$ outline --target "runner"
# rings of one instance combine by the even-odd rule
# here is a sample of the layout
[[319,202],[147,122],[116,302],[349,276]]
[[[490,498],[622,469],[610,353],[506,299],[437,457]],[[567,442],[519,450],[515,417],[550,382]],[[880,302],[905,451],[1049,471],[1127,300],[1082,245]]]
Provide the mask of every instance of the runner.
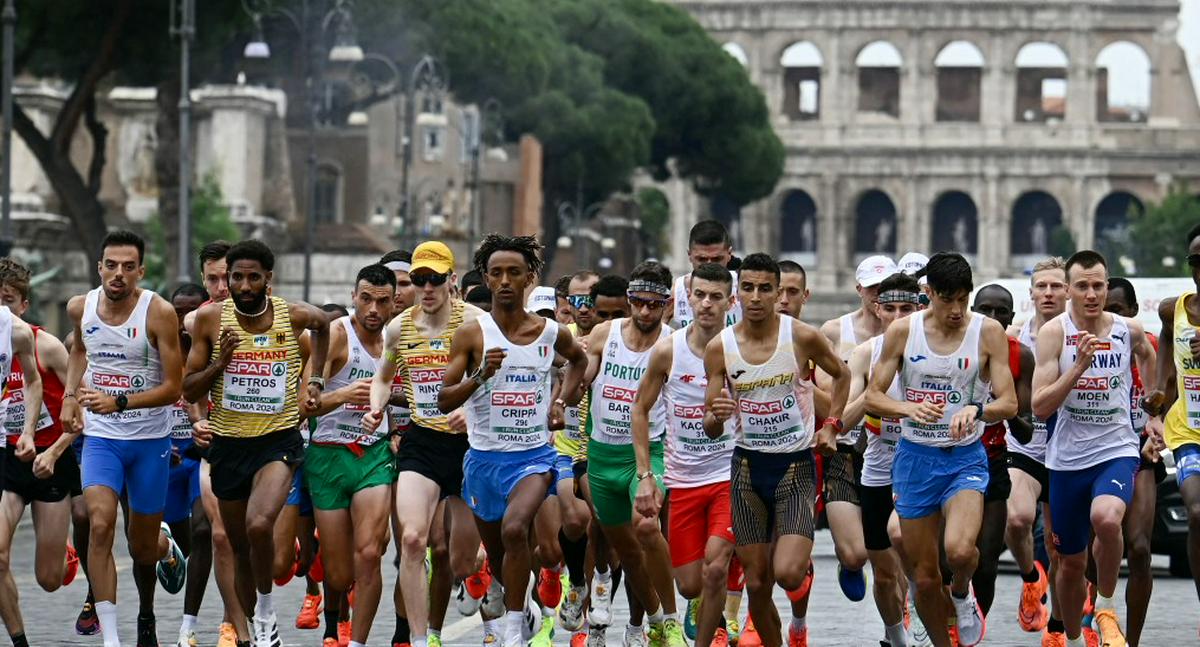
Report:
[[808,570],[814,527],[815,478],[811,446],[815,431],[811,382],[805,379],[810,360],[833,377],[831,414],[822,424],[817,443],[819,451],[833,453],[842,424],[840,418],[848,394],[849,372],[816,329],[774,311],[779,297],[780,272],[778,264],[766,254],[751,254],[744,259],[739,270],[737,299],[742,303],[745,320],[724,331],[706,347],[704,364],[708,380],[704,428],[709,438],[719,438],[724,432],[724,423],[736,415],[740,426],[734,452],[731,486],[733,526],[738,556],[745,571],[750,611],[765,646],[778,647],[782,639],[780,620],[770,595],[775,582],[788,591],[800,588]]
[[463,414],[447,416],[436,408],[443,374],[450,357],[451,341],[459,326],[478,317],[482,311],[450,296],[454,277],[454,259],[451,250],[441,242],[431,241],[420,244],[413,253],[409,277],[417,290],[418,304],[393,319],[385,331],[385,351],[373,378],[370,408],[361,421],[366,432],[371,434],[384,419],[384,407],[389,403],[397,370],[401,373],[411,416],[410,428],[406,431],[397,456],[398,479],[394,504],[399,523],[401,558],[398,576],[403,590],[407,622],[413,647],[427,647],[429,640],[429,582],[425,571],[426,550],[431,527],[445,504],[452,521],[448,529],[450,569],[454,578],[464,578],[474,573],[479,537],[469,510],[462,500],[462,460],[468,447]]
[[[1123,531],[1128,571],[1126,591],[1126,639],[1131,646],[1139,644],[1153,588],[1153,577],[1151,569],[1151,541],[1156,513],[1157,484],[1165,478],[1165,468],[1155,450],[1148,459],[1144,451],[1135,481],[1133,496],[1123,521]],[[1131,282],[1123,277],[1111,277],[1108,281],[1108,289],[1105,311],[1130,319],[1136,318],[1139,310],[1136,292]],[[1160,432],[1156,437],[1148,433],[1146,427],[1148,417],[1141,404],[1145,394],[1140,372],[1136,364],[1132,368],[1133,381],[1131,393],[1131,416],[1133,428],[1139,435],[1139,441],[1143,449],[1153,440],[1162,449]],[[1146,335],[1157,354],[1160,340],[1148,331]]]
[[[732,240],[724,225],[716,220],[702,220],[693,226],[689,234],[688,258],[693,270],[705,263],[713,263],[723,266],[729,266],[734,257],[732,253]],[[690,273],[677,278],[673,285],[671,295],[675,303],[672,310],[664,312],[664,321],[678,329],[686,327],[692,320],[693,316],[688,299]],[[727,325],[732,325],[741,319],[742,314],[741,305],[735,301],[732,308],[727,313]],[[735,274],[731,271],[731,278]]]
[[[548,424],[552,418],[562,419],[562,407],[578,399],[580,381],[586,366],[586,357],[568,330],[562,329],[553,320],[525,311],[523,300],[525,286],[541,272],[540,246],[533,237],[509,237],[493,234],[485,238],[475,255],[475,268],[483,274],[494,296],[492,312],[460,327],[455,334],[437,406],[443,413],[465,407],[471,447],[464,461],[463,493],[471,508],[490,559],[505,588],[504,646],[521,646],[531,637],[533,626],[526,595],[533,558],[530,545],[532,522],[554,479],[557,453],[549,444]],[[561,398],[551,403],[552,370],[556,353],[569,361]]]
[[1144,402],[1145,410],[1151,417],[1147,423],[1147,431],[1153,438],[1163,434],[1166,446],[1172,450],[1177,471],[1176,476],[1183,502],[1187,506],[1188,528],[1187,551],[1198,596],[1200,596],[1200,478],[1192,478],[1200,475],[1200,333],[1200,300],[1196,296],[1200,291],[1200,223],[1187,232],[1187,260],[1195,288],[1175,298],[1165,299],[1159,304],[1159,314],[1162,325],[1160,334],[1166,336],[1167,343],[1159,345],[1156,383],[1160,390],[1151,390]]
[[[67,351],[54,336],[22,321],[21,317],[29,306],[30,271],[7,257],[0,260],[0,354],[0,375],[6,375],[4,436],[2,484],[7,495],[0,497],[0,616],[15,647],[29,647],[19,603],[18,591],[12,570],[12,540],[27,506],[32,508],[36,546],[33,562],[36,581],[42,589],[50,593],[72,582],[79,562],[67,540],[71,515],[70,494],[79,487],[79,469],[71,446],[78,432],[62,428],[59,417],[67,368]],[[39,411],[39,416],[25,416],[27,407]]]
[[366,644],[382,592],[380,562],[387,545],[394,467],[385,427],[366,434],[360,420],[369,408],[370,386],[383,346],[383,330],[394,306],[395,275],[386,267],[377,263],[360,269],[352,292],[354,315],[337,319],[332,326],[327,366],[321,372],[331,375],[320,407],[311,413],[318,418],[306,458],[305,469],[319,533],[325,578],[334,601],[354,586],[355,605],[350,646],[361,647]]
[[[302,361],[299,338],[306,329],[312,334],[312,364],[323,367],[328,345],[328,321],[325,313],[308,303],[290,303],[269,294],[275,259],[271,250],[260,241],[248,240],[233,245],[226,255],[231,298],[202,307],[197,313],[183,394],[192,403],[211,396],[209,459],[213,492],[219,500],[219,511],[236,557],[235,588],[243,610],[253,609],[252,634],[255,647],[277,647],[280,642],[272,597],[274,529],[292,482],[295,469],[304,459],[303,439],[299,429]],[[305,386],[304,407],[311,410],[319,406],[324,377],[313,375]],[[245,624],[235,626],[239,643],[248,640]]]
[[561,325],[568,325],[574,323],[571,306],[568,300],[570,282],[572,278],[571,275],[564,275],[555,283],[554,288],[556,300],[555,319]]
[[[994,599],[999,559],[1005,548],[1004,542],[1008,502],[1011,486],[1007,463],[1007,435],[1011,434],[1018,442],[1029,442],[1033,432],[1030,408],[1030,392],[1034,363],[1033,351],[1014,337],[1008,336],[1009,368],[1013,378],[1018,402],[1018,414],[1008,420],[986,425],[982,439],[988,458],[989,482],[984,497],[983,523],[977,542],[980,555],[979,563],[972,578],[972,585],[984,616],[988,615]],[[997,321],[1007,330],[1011,325],[1014,312],[1013,295],[1003,286],[991,284],[978,289],[971,311]]]
[[[1051,647],[1065,642],[1060,608],[1057,603],[1056,586],[1035,557],[1034,532],[1040,502],[1047,537],[1050,533],[1049,514],[1049,476],[1045,466],[1046,442],[1053,415],[1049,421],[1033,416],[1033,436],[1025,443],[1010,432],[1005,438],[1011,491],[1008,501],[1005,539],[1024,580],[1018,611],[1018,623],[1025,632],[1044,631],[1042,644]],[[1035,307],[1034,315],[1020,326],[1010,325],[1007,330],[1008,336],[1017,338],[1026,348],[1033,349],[1041,327],[1065,311],[1067,298],[1065,263],[1060,257],[1051,257],[1034,265],[1030,281],[1030,295]],[[1059,557],[1050,542],[1045,542],[1053,571]],[[1046,607],[1047,597],[1052,604],[1049,611]]]
[[[902,432],[893,461],[893,486],[908,565],[917,582],[917,610],[936,647],[953,644],[947,629],[948,602],[954,602],[958,645],[978,645],[985,631],[985,621],[969,584],[979,561],[976,543],[982,520],[984,494],[989,479],[986,453],[980,441],[984,424],[1009,419],[1017,412],[1017,401],[1008,364],[1008,345],[1000,325],[967,310],[972,284],[971,268],[962,256],[955,253],[936,253],[925,267],[930,307],[888,327],[879,360],[867,389],[865,407],[882,417],[901,418]],[[939,546],[943,546],[953,577],[948,601],[940,567]],[[898,374],[903,401],[885,393]],[[994,398],[984,406],[989,387]]]
[[[628,319],[615,319],[593,327],[587,343],[589,362],[585,383],[590,384],[586,423],[588,488],[600,527],[619,558],[630,590],[649,617],[649,641],[674,647],[685,644],[676,611],[674,585],[669,567],[670,553],[657,518],[634,514],[633,502],[640,481],[651,477],[662,490],[663,454],[662,438],[665,431],[665,401],[657,404],[651,420],[649,470],[638,470],[631,431],[632,411],[639,380],[645,371],[653,344],[668,336],[669,330],[661,321],[671,301],[671,271],[655,261],[646,261],[633,268],[625,295],[632,313]],[[638,608],[631,608],[631,622],[626,632],[641,633]],[[597,300],[597,311],[604,312],[607,308]]]
[[888,257],[876,255],[866,258],[858,266],[855,273],[856,287],[861,303],[858,309],[834,319],[825,322],[821,327],[821,332],[833,345],[839,356],[847,360],[850,354],[858,345],[871,338],[884,332],[881,321],[876,312],[875,305],[879,291],[878,286],[883,280],[899,271],[894,261]]
[[1139,322],[1104,312],[1108,279],[1105,259],[1095,251],[1085,250],[1075,253],[1066,263],[1069,304],[1068,311],[1046,324],[1038,336],[1032,400],[1034,413],[1044,419],[1057,411],[1057,419],[1047,447],[1054,545],[1062,560],[1055,576],[1068,646],[1084,645],[1081,629],[1082,610],[1087,597],[1084,575],[1088,560],[1089,529],[1095,533],[1092,551],[1096,567],[1097,590],[1094,624],[1103,645],[1125,645],[1114,602],[1123,550],[1122,520],[1133,494],[1135,476],[1139,465],[1138,439],[1130,424],[1131,362],[1136,357],[1144,379],[1153,374],[1153,351]]
[[[885,626],[885,641],[880,644],[889,647],[907,647],[910,639],[905,627],[905,596],[908,588],[899,547],[894,545],[889,534],[889,526],[895,517],[892,482],[892,464],[901,424],[899,419],[874,417],[865,410],[865,391],[883,347],[884,335],[878,335],[858,346],[852,353],[849,364],[851,376],[850,401],[846,408],[846,422],[850,425],[862,419],[868,432],[861,477],[861,494],[864,541],[873,572],[873,592],[876,605]],[[920,288],[916,279],[906,273],[894,273],[878,285],[877,314],[885,329],[894,321],[904,318],[918,311]],[[888,390],[890,397],[902,397],[897,380],[893,380]],[[914,626],[913,643],[923,629]]]
[[[106,647],[119,646],[116,605],[117,576],[112,551],[119,497],[123,494],[128,498],[128,544],[135,566],[148,566],[167,559],[173,577],[182,583],[187,565],[178,555],[168,527],[162,521],[169,478],[171,446],[168,409],[179,399],[182,368],[177,314],[167,300],[137,286],[144,273],[144,241],[131,232],[115,231],[104,237],[98,269],[102,286],[70,300],[67,310],[73,323],[76,342],[71,348],[60,419],[65,428],[87,432],[81,474],[89,521],[89,577],[97,602],[95,607]],[[139,622],[139,643],[153,636],[153,626]]]
[[[693,269],[688,295],[693,323],[654,344],[633,405],[632,434],[639,475],[651,471],[650,419],[662,396],[667,408],[666,459],[663,481],[670,493],[669,530],[671,563],[680,594],[691,602],[700,599],[695,644],[722,647],[728,644],[728,633],[720,625],[727,574],[734,549],[730,503],[730,461],[732,456],[734,423],[726,422],[726,432],[714,441],[703,430],[704,395],[707,384],[702,366],[705,346],[723,330],[726,313],[732,304],[732,281],[726,268],[709,262]],[[662,506],[662,493],[647,478],[638,480],[635,508],[641,517],[656,519]]]

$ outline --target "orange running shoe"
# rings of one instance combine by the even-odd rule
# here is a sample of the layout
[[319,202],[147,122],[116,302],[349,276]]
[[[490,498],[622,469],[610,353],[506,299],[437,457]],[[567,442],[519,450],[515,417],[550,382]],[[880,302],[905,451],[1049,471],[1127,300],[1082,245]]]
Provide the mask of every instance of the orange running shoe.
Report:
[[351,621],[340,621],[337,625],[338,643],[340,647],[348,647],[351,639],[352,629]]
[[1087,595],[1085,599],[1083,610],[1083,617],[1092,616],[1095,614],[1095,606],[1094,601],[1097,594],[1095,587],[1090,581],[1087,585]]
[[302,606],[295,622],[296,629],[310,630],[319,628],[323,597],[320,593],[316,595],[306,595],[303,601]]
[[956,626],[949,626],[948,629],[951,647],[960,647],[958,631]]
[[[1115,609],[1106,608],[1095,610],[1094,621],[1095,630],[1092,634],[1097,634],[1096,644],[1106,647],[1125,647],[1127,643],[1121,628]],[[1085,628],[1084,633],[1088,634],[1088,629]],[[1089,642],[1089,647],[1094,643]]]
[[467,594],[472,598],[476,600],[481,600],[487,592],[493,578],[486,563],[481,569],[464,580],[464,584]]
[[221,623],[219,630],[219,638],[217,644],[218,647],[236,647],[237,643],[237,636],[235,627],[229,623]]
[[[1100,647],[1100,638],[1097,632],[1089,627],[1082,627],[1082,634],[1085,640],[1087,647]],[[1118,644],[1124,645],[1126,643],[1123,642]]]
[[729,637],[727,631],[724,627],[718,627],[711,643],[711,647],[729,647]]
[[1047,575],[1040,562],[1035,562],[1035,566],[1039,579],[1033,583],[1023,583],[1018,613],[1019,624],[1023,631],[1030,632],[1039,632],[1045,628],[1049,619],[1049,610],[1045,604],[1049,583]]
[[79,569],[80,561],[77,551],[70,542],[67,542],[65,552],[65,562],[66,566],[63,579],[62,586],[69,586],[73,581],[77,575]]
[[808,647],[808,630],[807,626],[802,629],[798,630],[789,624],[788,635],[788,647]]
[[563,591],[560,573],[544,567],[539,572],[537,592],[539,601],[543,607],[551,609],[556,609],[561,601]]
[[1041,647],[1066,647],[1067,641],[1065,633],[1059,632],[1052,633],[1048,631],[1043,631],[1041,645]]
[[751,617],[747,616],[746,624],[744,626],[738,641],[738,647],[763,647],[763,643],[759,634],[755,628]]
[[572,634],[570,642],[570,647],[586,647],[588,640],[588,631],[579,631]]

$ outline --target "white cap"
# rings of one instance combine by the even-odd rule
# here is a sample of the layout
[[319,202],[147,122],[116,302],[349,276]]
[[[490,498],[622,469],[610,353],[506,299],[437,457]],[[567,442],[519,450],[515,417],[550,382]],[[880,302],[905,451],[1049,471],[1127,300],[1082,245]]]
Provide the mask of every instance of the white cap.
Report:
[[856,272],[856,283],[863,287],[871,287],[877,285],[889,276],[899,271],[898,267],[892,259],[886,256],[877,255],[866,258],[858,266]]
[[544,310],[556,311],[557,303],[554,287],[538,286],[529,295],[527,306],[527,311],[532,312],[536,312]]
[[[911,276],[915,275],[918,271],[924,268],[928,262],[929,258],[923,254],[916,252],[909,252],[902,257],[898,264],[899,270]],[[926,279],[923,275],[919,280],[920,285],[927,283]]]

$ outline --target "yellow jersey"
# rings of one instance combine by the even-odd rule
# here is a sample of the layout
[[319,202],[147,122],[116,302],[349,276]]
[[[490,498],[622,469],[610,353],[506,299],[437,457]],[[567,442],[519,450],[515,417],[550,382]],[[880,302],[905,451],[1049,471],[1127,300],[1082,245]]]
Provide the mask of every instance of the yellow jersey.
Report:
[[[299,342],[292,325],[288,303],[280,297],[269,297],[273,315],[271,327],[262,333],[252,334],[243,328],[236,315],[232,297],[221,304],[220,329],[231,328],[239,333],[239,341],[232,360],[212,387],[210,421],[212,432],[220,436],[246,438],[262,436],[277,431],[296,428],[299,422],[298,395],[303,361]],[[209,361],[217,361],[221,353],[220,340],[213,346]]]
[[1173,450],[1187,443],[1200,444],[1200,360],[1193,358],[1189,342],[1197,335],[1197,327],[1190,324],[1185,304],[1188,299],[1196,298],[1196,292],[1188,292],[1180,296],[1175,303],[1173,330],[1161,332],[1171,334],[1172,355],[1176,373],[1177,398],[1167,413],[1164,422],[1164,438],[1168,447]]

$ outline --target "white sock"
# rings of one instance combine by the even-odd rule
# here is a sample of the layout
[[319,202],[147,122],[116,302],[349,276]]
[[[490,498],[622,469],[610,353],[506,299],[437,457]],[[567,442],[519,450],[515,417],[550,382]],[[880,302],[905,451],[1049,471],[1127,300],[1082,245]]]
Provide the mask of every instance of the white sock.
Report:
[[673,620],[678,622],[678,612],[673,613],[664,614],[664,621],[669,620]]
[[611,582],[612,577],[612,573],[610,569],[610,571],[600,572],[597,571],[594,576],[594,579],[598,581],[607,585]]
[[652,613],[647,613],[647,619],[650,625],[659,625],[663,623],[665,618],[661,607]]
[[908,635],[903,622],[885,627],[885,636],[891,647],[907,647],[908,643]]
[[185,615],[182,616],[181,630],[180,628],[181,633],[192,631],[197,623],[197,616],[193,615]]
[[497,626],[497,620],[487,620],[482,622],[485,635],[486,633],[498,634],[496,624]]
[[1080,636],[1073,639],[1067,638],[1067,647],[1086,647],[1086,642],[1081,632]]
[[523,611],[507,611],[505,615],[504,628],[504,643],[509,643],[517,641],[521,641],[521,635],[522,625],[524,621],[524,615]]
[[118,636],[118,628],[117,613],[115,603],[106,601],[96,601],[94,608],[98,618],[105,647],[119,647],[120,643]]
[[259,619],[267,619],[274,611],[272,597],[272,593],[263,593],[259,592],[257,595],[257,601],[254,613],[255,617]]
[[1115,609],[1115,600],[1111,597],[1105,597],[1097,592],[1094,605],[1096,609]]
[[410,636],[411,643],[410,643],[412,647],[428,647],[427,638],[424,636],[414,636]]
[[806,617],[801,617],[793,616],[791,620],[791,627],[797,631],[801,631],[806,628],[807,625],[806,621]]
[[349,642],[349,647],[366,647],[365,643],[361,643],[353,640]]

